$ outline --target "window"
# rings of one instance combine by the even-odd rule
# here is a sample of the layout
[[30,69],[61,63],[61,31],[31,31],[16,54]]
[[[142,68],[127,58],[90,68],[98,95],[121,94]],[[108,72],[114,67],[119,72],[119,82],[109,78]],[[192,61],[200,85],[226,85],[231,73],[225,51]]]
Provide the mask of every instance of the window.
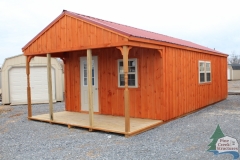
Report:
[[[84,81],[83,85],[86,86],[87,86],[87,61],[83,61],[83,83]],[[94,60],[92,60],[92,84],[94,87],[94,78],[95,80],[94,73]]]
[[207,61],[199,61],[199,83],[202,83],[211,82],[211,62]]
[[[137,77],[137,59],[129,59],[128,62],[128,86],[131,87],[136,87],[138,86]],[[123,87],[125,86],[124,73],[123,60],[118,60],[118,85],[119,87]]]

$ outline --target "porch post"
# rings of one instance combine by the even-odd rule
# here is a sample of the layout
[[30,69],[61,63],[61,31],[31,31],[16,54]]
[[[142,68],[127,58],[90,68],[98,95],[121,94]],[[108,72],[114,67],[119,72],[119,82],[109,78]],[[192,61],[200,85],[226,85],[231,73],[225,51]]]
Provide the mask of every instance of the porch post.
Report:
[[51,54],[47,54],[47,71],[48,83],[48,87],[49,103],[49,113],[50,119],[52,122],[53,118],[53,110],[52,95],[52,84],[51,69]]
[[30,80],[30,57],[28,56],[26,56],[26,67],[27,81],[27,96],[28,110],[28,118],[32,117],[32,112],[31,99],[31,95]]
[[89,131],[92,131],[93,123],[93,99],[92,84],[92,51],[93,50],[89,49],[87,51],[87,75],[88,83],[87,81],[88,87],[88,92],[89,108],[89,124],[90,126]]
[[125,131],[126,133],[130,132],[130,121],[129,104],[129,98],[128,81],[128,58],[129,50],[133,47],[124,46],[122,47],[118,47],[118,48],[121,52],[123,56],[123,60],[124,74],[125,87],[124,94],[124,99],[125,115]]

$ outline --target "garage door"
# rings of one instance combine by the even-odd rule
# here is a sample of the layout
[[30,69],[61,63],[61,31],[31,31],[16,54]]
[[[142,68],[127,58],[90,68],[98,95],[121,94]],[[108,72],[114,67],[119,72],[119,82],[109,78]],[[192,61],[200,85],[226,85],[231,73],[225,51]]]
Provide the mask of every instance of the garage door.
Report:
[[[10,97],[10,103],[13,104],[27,104],[27,81],[26,68],[22,67],[18,67],[20,68],[12,68],[9,72],[9,77]],[[32,103],[48,103],[48,93],[47,72],[47,68],[45,67],[31,67],[30,70],[30,77],[31,95]],[[53,101],[56,101],[55,90],[55,74],[53,68],[52,71],[52,85]]]

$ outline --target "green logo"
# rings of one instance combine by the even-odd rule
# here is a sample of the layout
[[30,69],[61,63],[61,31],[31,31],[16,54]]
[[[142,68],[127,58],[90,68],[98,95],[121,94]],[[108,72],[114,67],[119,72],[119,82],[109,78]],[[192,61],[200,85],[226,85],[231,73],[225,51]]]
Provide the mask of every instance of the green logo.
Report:
[[221,154],[232,154],[234,159],[238,159],[239,157],[238,147],[238,143],[237,140],[231,137],[227,136],[224,135],[219,125],[218,125],[215,131],[211,137],[212,141],[208,146],[211,147],[206,151],[212,152],[216,155]]

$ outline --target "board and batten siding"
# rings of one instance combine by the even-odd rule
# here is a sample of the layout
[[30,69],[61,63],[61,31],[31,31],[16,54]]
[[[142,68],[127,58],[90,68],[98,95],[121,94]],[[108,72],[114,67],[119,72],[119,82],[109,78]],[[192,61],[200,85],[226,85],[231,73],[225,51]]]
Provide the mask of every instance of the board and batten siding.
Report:
[[[129,58],[137,58],[138,68],[138,88],[129,88],[130,94],[130,107],[131,105],[130,114],[133,117],[146,117],[150,118],[153,117],[157,118],[162,116],[156,114],[160,114],[164,112],[160,112],[161,108],[156,111],[156,107],[149,107],[149,105],[157,105],[154,103],[161,104],[161,98],[160,94],[162,94],[161,84],[162,82],[160,78],[161,76],[161,60],[159,52],[157,50],[137,48],[134,48],[130,50]],[[99,108],[101,114],[117,115],[122,116],[124,115],[124,87],[118,87],[118,82],[117,63],[118,59],[122,59],[122,56],[119,50],[115,48],[110,48],[108,49],[101,49],[93,50],[93,56],[98,56],[98,74],[99,96]],[[81,102],[80,87],[80,69],[79,56],[86,56],[86,51],[71,52],[67,58],[66,56],[65,71],[65,82],[66,106],[66,110],[71,111],[82,111],[80,106]],[[159,83],[155,83],[156,80]]]
[[[133,47],[130,51],[129,58],[137,58],[138,64],[138,88],[129,88],[130,96],[129,100],[130,106],[130,116],[134,117],[155,119],[168,120],[179,116],[221,100],[225,99],[227,96],[227,59],[224,57],[180,49],[165,47],[165,51],[160,58],[158,50]],[[101,114],[113,115],[120,116],[124,116],[124,88],[118,87],[118,81],[117,60],[122,58],[120,51],[115,48],[107,48],[93,50],[93,55],[98,56],[99,109]],[[86,56],[86,51],[79,51],[77,52],[72,52],[66,56],[65,69],[66,108],[65,110],[81,112],[80,77],[80,71],[79,56]],[[211,61],[211,74],[212,82],[207,84],[199,84],[198,61],[201,60]],[[225,70],[226,72],[220,71],[218,70]]]
[[[20,56],[11,57],[6,59],[2,67],[2,102],[3,104],[7,104],[11,103],[10,100],[9,73],[12,68],[17,67],[26,67],[26,57],[23,55],[18,55]],[[62,77],[62,68],[55,58],[51,59],[52,68],[55,70],[56,86],[56,100],[58,101],[62,101],[63,99]],[[30,66],[37,67],[46,67],[47,63],[47,61],[45,57],[35,57],[31,60],[30,65]],[[26,78],[26,82],[27,84],[27,80]]]
[[24,50],[25,55],[31,55],[40,53],[53,53],[60,52],[68,50],[68,51],[79,50],[87,47],[84,46],[89,46],[96,48],[109,46],[111,43],[115,44],[127,41],[125,37],[121,36],[113,31],[107,29],[100,26],[97,26],[86,21],[74,18],[68,15],[65,15],[55,20],[53,25],[50,24],[47,28],[47,30],[42,33],[40,37],[35,38],[31,44]]
[[[227,98],[227,57],[220,56],[207,54],[179,49],[174,48],[166,47],[166,52],[163,57],[164,65],[164,77],[165,81],[164,100],[164,107],[166,105],[165,116],[167,116],[162,118],[165,120],[171,119],[192,111],[196,110],[203,107]],[[199,84],[199,77],[198,64],[199,60],[207,61],[211,61],[211,77],[212,81],[209,83],[203,84]]]

